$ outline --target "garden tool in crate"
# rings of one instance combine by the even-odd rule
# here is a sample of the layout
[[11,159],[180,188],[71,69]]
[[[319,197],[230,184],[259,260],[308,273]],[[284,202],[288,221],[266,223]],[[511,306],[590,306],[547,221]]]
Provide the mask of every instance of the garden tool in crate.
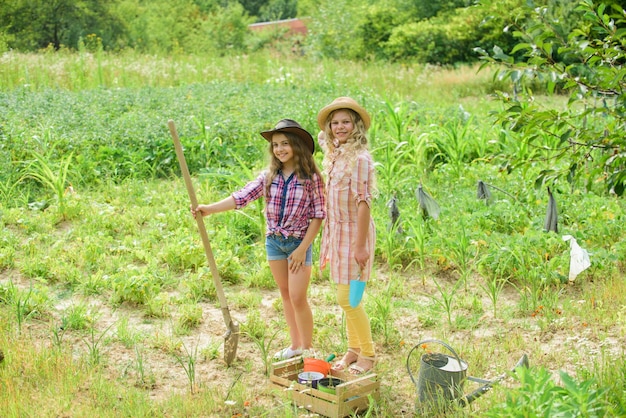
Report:
[[[444,342],[438,340],[431,339],[421,341],[412,348],[407,357],[406,367],[412,381],[416,385],[417,391],[416,410],[422,413],[430,411],[444,410],[455,402],[462,407],[467,405],[491,389],[494,384],[506,378],[508,374],[504,373],[493,380],[488,380],[467,376],[468,364],[460,358],[453,348]],[[411,355],[419,349],[425,352],[420,357],[418,372],[416,380],[411,369]],[[463,393],[463,389],[466,379],[483,385],[467,395]],[[513,369],[513,373],[519,367],[529,367],[527,355],[523,354]],[[452,354],[430,351],[432,344],[440,345]]]

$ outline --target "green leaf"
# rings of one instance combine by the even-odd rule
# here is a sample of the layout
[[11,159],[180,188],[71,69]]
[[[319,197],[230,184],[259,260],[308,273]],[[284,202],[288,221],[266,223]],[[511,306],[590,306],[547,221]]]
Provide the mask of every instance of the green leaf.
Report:
[[511,57],[510,57],[504,53],[504,51],[497,45],[493,47],[494,53],[494,58],[499,59],[504,61],[508,61]]

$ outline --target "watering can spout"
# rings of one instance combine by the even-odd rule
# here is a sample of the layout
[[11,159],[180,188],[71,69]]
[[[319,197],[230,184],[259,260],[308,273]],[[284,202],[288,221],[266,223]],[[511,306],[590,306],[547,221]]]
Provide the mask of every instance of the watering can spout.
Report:
[[[486,383],[468,395],[461,397],[458,401],[459,405],[466,406],[490,390],[493,385],[494,384],[504,379],[507,375],[506,373],[499,376],[499,377],[492,381],[485,380],[471,377],[467,378],[481,383]],[[512,370],[512,372],[515,372],[517,368],[522,367],[528,368],[529,366],[528,356],[525,353],[518,361]]]

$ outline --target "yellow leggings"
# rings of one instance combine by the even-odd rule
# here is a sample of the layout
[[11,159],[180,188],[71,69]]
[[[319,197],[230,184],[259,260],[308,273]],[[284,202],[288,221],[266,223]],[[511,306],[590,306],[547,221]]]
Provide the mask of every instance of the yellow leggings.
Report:
[[360,354],[364,356],[375,357],[375,350],[371,332],[370,322],[362,302],[356,308],[352,308],[349,303],[349,285],[337,284],[337,302],[345,313],[346,318],[348,345],[349,348],[360,349]]

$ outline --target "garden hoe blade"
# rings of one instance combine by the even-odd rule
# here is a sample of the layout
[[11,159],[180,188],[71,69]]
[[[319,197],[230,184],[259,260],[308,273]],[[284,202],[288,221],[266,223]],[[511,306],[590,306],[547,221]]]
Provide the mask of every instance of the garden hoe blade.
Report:
[[436,220],[437,220],[440,212],[440,208],[437,202],[425,191],[423,189],[422,185],[420,184],[416,192],[417,198],[424,218],[431,217]]
[[549,195],[549,199],[548,203],[546,216],[544,224],[544,230],[547,232],[552,231],[558,233],[557,209],[556,202],[551,191],[549,187],[547,189]]
[[[232,320],[227,304],[218,270],[217,269],[210,243],[203,220],[202,216],[196,216],[197,225],[201,236],[206,255],[213,278],[216,291],[220,304],[225,323],[228,329],[224,335],[224,359],[226,364],[230,365],[236,356],[239,334],[239,325]],[[168,126],[173,139],[178,160],[185,182],[193,209],[198,206],[197,200],[180,141],[173,120],[168,120]]]

